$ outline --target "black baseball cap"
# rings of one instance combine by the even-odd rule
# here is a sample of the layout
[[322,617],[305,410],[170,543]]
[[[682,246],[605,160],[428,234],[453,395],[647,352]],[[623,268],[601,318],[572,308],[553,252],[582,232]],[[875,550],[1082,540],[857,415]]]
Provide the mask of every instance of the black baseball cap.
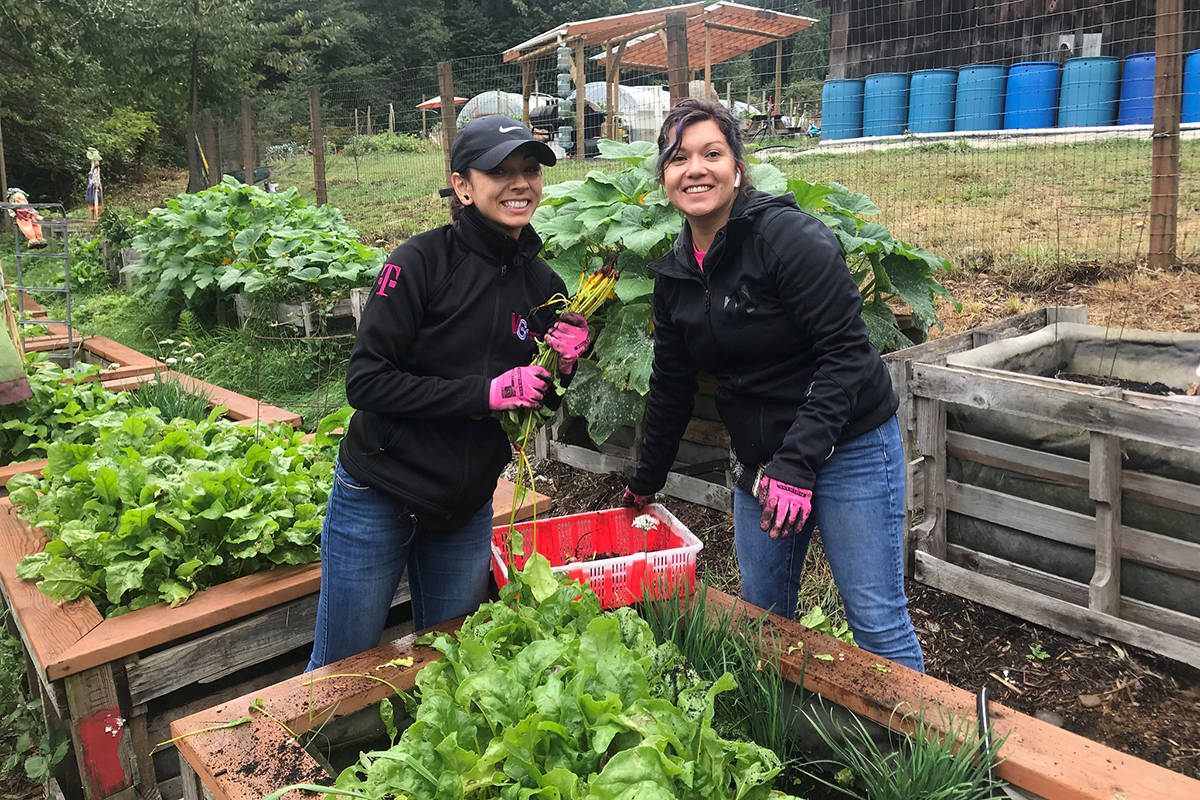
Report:
[[484,170],[493,169],[520,147],[528,145],[530,152],[545,166],[553,166],[557,159],[552,149],[545,143],[535,139],[531,131],[521,122],[503,115],[490,115],[472,120],[457,131],[451,154],[451,168],[453,172],[463,173],[469,168]]

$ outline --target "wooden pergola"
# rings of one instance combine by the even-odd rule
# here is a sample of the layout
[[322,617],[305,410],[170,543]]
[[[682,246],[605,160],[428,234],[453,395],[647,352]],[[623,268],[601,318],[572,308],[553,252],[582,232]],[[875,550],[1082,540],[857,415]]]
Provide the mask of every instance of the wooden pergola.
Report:
[[[782,89],[782,41],[813,25],[817,20],[723,1],[711,4],[693,3],[562,24],[504,52],[503,61],[521,63],[524,123],[529,124],[529,96],[532,88],[534,60],[557,51],[559,45],[569,47],[572,53],[570,70],[576,89],[577,131],[584,130],[585,88],[585,47],[598,46],[604,51],[593,58],[605,64],[606,100],[605,135],[615,138],[618,125],[619,105],[619,77],[621,68],[668,73],[673,103],[687,95],[687,80],[703,68],[706,96],[712,96],[711,66],[763,46],[765,39],[776,41],[775,97],[779,99]],[[703,37],[704,52],[688,48],[688,41],[698,41]],[[577,155],[582,158],[584,148],[579,147]]]

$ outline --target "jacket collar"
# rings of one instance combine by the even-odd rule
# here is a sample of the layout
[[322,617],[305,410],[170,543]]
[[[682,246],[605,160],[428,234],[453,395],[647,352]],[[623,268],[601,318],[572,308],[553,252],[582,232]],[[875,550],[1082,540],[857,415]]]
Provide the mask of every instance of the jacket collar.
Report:
[[519,237],[515,239],[492,224],[472,206],[466,206],[458,220],[451,225],[467,247],[488,260],[503,265],[519,266],[531,262],[541,250],[542,241],[530,225],[526,225],[522,230]]
[[[692,248],[692,237],[689,224],[685,221],[682,228],[673,245],[671,252],[648,266],[652,271],[676,278],[696,277],[701,274],[695,264]],[[725,232],[725,239],[738,232],[752,221],[754,208],[757,204],[753,195],[762,193],[752,190],[741,192],[736,196],[727,222],[720,230],[711,249],[716,249],[717,242],[721,241],[720,233]],[[718,263],[715,258],[711,263],[706,255],[705,263],[715,267]],[[724,241],[722,248],[728,247],[728,242]],[[706,267],[705,272],[709,272],[711,268]]]

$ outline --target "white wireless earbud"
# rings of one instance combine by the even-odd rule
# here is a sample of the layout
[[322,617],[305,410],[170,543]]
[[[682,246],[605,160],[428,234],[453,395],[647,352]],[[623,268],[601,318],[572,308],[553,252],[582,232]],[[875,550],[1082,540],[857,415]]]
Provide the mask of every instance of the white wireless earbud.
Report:
[[739,188],[741,183],[741,175],[739,171],[736,176],[733,184],[734,188]]

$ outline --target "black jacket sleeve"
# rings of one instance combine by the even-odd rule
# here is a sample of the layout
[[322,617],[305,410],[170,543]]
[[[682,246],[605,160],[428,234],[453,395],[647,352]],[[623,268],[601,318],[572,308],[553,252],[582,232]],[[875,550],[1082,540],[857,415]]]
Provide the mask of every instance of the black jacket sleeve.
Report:
[[815,360],[815,371],[782,444],[765,471],[768,476],[804,488],[814,488],[817,470],[830,455],[850,417],[859,394],[868,380],[875,380],[878,373],[865,367],[878,361],[878,355],[870,343],[867,328],[861,318],[862,300],[860,290],[851,276],[838,241],[823,223],[805,214],[786,212],[775,215],[763,229],[768,268],[774,270],[781,301],[791,314]]
[[451,378],[415,374],[405,368],[405,355],[414,342],[436,282],[429,265],[418,248],[401,245],[389,256],[381,271],[381,277],[388,285],[386,296],[373,291],[363,311],[355,343],[347,369],[346,390],[348,403],[356,409],[411,419],[438,419],[457,418],[488,413],[488,379],[479,375]]
[[692,361],[685,346],[683,332],[672,322],[664,297],[660,278],[654,293],[654,357],[645,411],[642,447],[640,461],[628,483],[631,490],[639,494],[653,494],[662,488],[678,451],[680,440],[690,419],[697,387],[697,368]]

